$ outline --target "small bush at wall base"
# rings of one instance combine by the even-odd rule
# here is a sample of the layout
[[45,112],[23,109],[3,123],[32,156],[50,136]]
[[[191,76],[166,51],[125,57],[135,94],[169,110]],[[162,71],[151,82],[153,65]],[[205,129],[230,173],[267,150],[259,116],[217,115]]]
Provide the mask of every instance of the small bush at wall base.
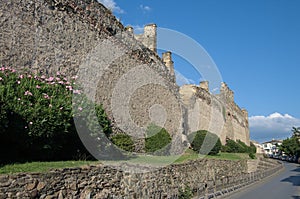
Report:
[[252,159],[255,159],[256,158],[255,154],[251,153],[249,153],[249,157]]
[[234,153],[246,153],[253,154],[253,156],[256,152],[256,148],[254,144],[252,143],[250,143],[250,146],[248,146],[243,142],[239,140],[236,141],[228,139],[226,142],[227,143],[223,146],[222,147],[221,151],[223,152]]
[[214,155],[218,154],[222,147],[221,142],[218,136],[205,130],[202,130],[195,132],[188,136],[189,141],[190,139],[192,149],[197,152],[204,155]]
[[167,153],[168,149],[168,146],[171,142],[171,137],[167,131],[165,129],[154,124],[150,124],[147,129],[146,133],[145,146],[145,151],[147,152],[154,153],[157,155],[161,155]]
[[114,144],[121,149],[126,151],[129,152],[133,152],[134,150],[134,143],[130,136],[125,134],[119,134],[112,136],[112,138],[111,139],[113,143]]
[[178,199],[190,199],[194,196],[193,195],[191,188],[188,186],[183,189],[181,188],[177,191],[179,192],[178,197]]

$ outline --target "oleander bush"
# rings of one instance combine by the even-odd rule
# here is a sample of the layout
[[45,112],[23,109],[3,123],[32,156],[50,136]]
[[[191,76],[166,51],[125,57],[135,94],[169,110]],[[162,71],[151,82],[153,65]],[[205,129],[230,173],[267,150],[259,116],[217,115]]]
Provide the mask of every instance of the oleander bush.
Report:
[[[76,117],[81,118],[85,118],[85,125],[92,133],[96,126],[102,126],[102,131],[108,135],[111,133],[110,123],[101,105],[96,105],[92,103],[82,94],[80,89],[77,89],[74,81],[75,77],[68,79],[59,73],[54,77],[39,76],[26,72],[18,73],[13,69],[1,66],[0,71],[0,160],[4,162],[9,162],[39,160],[56,160],[73,159],[82,155],[89,158],[89,154],[81,142],[77,133],[73,118]],[[93,121],[90,110],[94,110],[94,114],[97,116],[96,124],[89,121]],[[76,95],[77,101],[71,100]]]

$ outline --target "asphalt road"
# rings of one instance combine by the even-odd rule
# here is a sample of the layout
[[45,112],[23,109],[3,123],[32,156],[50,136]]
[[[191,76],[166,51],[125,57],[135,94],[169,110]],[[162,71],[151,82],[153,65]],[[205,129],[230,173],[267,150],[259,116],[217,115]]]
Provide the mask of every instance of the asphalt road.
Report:
[[225,198],[232,199],[300,199],[300,165],[298,164],[284,162],[285,169],[278,174],[254,185],[240,191]]

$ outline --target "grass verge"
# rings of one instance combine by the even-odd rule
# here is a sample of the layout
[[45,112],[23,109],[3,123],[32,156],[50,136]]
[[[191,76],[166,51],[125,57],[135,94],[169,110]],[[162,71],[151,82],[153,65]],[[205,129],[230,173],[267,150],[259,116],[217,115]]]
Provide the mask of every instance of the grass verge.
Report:
[[[136,164],[157,166],[161,166],[171,164],[173,163],[178,164],[191,160],[195,160],[200,158],[213,159],[232,160],[236,160],[249,159],[248,154],[238,153],[220,153],[214,156],[208,155],[204,157],[199,156],[199,154],[189,149],[181,156],[163,156],[141,155],[137,155],[124,162]],[[41,162],[19,163],[0,166],[0,174],[8,174],[26,172],[46,172],[52,169],[65,168],[80,167],[80,166],[97,164],[101,163],[98,161],[60,161],[56,162]],[[114,162],[106,161],[102,161],[109,164]]]
[[50,169],[67,168],[77,167],[85,165],[89,165],[99,163],[98,161],[59,161],[57,162],[36,162],[22,163],[18,163],[5,165],[0,167],[0,174],[9,174],[13,173],[30,172],[46,172],[50,170]]

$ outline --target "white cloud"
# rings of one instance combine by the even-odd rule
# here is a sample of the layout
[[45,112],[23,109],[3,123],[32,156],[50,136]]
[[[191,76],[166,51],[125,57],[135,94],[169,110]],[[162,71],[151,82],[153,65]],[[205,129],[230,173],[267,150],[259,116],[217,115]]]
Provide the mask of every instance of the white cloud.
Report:
[[123,11],[119,6],[118,7],[115,1],[113,0],[97,0],[104,5],[106,7],[112,11],[117,13],[122,14],[124,13],[124,9]]
[[291,136],[292,133],[291,130],[293,126],[298,127],[300,126],[300,119],[290,116],[292,115],[286,114],[282,115],[282,114],[276,112],[274,113],[273,113],[268,116],[253,116],[249,117],[250,135],[251,138],[260,142],[267,141],[273,139],[283,139]]
[[140,5],[140,9],[144,11],[151,11],[151,7],[142,5]]

